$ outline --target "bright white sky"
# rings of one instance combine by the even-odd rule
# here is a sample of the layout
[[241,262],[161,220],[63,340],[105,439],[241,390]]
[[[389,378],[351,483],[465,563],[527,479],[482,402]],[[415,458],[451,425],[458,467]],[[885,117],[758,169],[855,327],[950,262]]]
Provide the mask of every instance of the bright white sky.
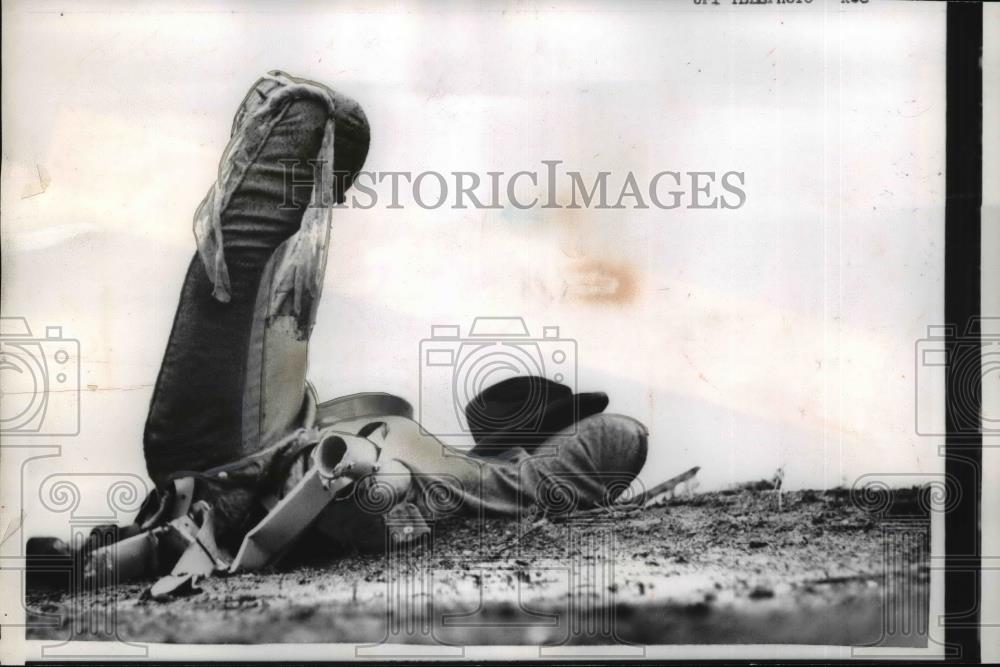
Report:
[[[636,2],[559,8],[365,3],[335,11],[318,2],[280,11],[275,4],[143,4],[141,9],[73,12],[68,4],[7,3],[3,23],[2,313],[27,317],[37,336],[53,323],[81,343],[82,427],[78,438],[5,439],[5,444],[61,444],[61,455],[26,467],[27,503],[45,476],[65,472],[143,474],[140,434],[192,244],[191,215],[214,177],[235,109],[256,77],[273,67],[323,82],[361,101],[374,128],[368,170],[508,171],[541,169],[541,160],[557,159],[582,172],[745,171],[747,204],[740,210],[385,210],[336,212],[324,296],[312,346],[311,377],[323,399],[367,389],[396,392],[416,403],[421,385],[419,344],[437,323],[468,326],[477,315],[521,315],[534,334],[550,325],[577,342],[577,389],[609,392],[612,411],[632,415],[651,427],[650,457],[642,479],[650,485],[697,464],[704,489],[770,476],[783,464],[789,488],[851,485],[859,475],[930,474],[941,469],[937,439],[915,433],[916,395],[931,424],[940,423],[941,375],[915,366],[915,345],[943,310],[944,122],[944,3],[884,3],[860,7],[818,2],[789,9]],[[635,290],[622,304],[575,299],[590,278],[581,266],[612,266]],[[427,421],[446,419],[451,389],[447,378],[423,377]],[[4,478],[19,471],[7,453]],[[50,182],[40,194],[39,168]]]

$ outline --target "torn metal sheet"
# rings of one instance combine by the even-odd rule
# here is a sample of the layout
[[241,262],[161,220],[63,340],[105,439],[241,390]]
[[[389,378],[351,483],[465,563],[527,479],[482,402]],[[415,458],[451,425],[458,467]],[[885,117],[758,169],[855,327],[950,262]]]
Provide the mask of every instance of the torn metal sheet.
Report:
[[369,475],[377,469],[380,450],[369,440],[351,434],[327,431],[322,436],[312,455],[314,465],[291,491],[274,506],[264,519],[247,534],[230,569],[231,572],[257,569],[264,566],[287,550],[315,520],[326,506],[358,479]]
[[194,230],[199,254],[213,286],[213,297],[222,303],[231,300],[231,288],[228,269],[224,254],[221,218],[235,190],[252,164],[257,151],[281,119],[286,108],[293,100],[304,97],[316,99],[326,104],[330,111],[317,161],[320,167],[312,199],[303,217],[300,231],[277,271],[277,283],[283,288],[275,291],[275,300],[270,307],[272,314],[285,306],[300,319],[318,303],[330,218],[330,202],[323,201],[324,184],[333,184],[335,116],[336,101],[327,89],[311,82],[295,79],[280,71],[269,72],[262,82],[268,90],[255,89],[248,95],[235,118],[231,137],[220,162],[217,178],[196,211],[194,218]]

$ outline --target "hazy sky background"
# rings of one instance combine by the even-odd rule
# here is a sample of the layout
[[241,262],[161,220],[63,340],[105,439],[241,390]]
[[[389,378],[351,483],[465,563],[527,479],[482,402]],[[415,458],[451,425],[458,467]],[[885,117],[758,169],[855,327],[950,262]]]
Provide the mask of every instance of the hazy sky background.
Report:
[[[609,392],[612,411],[635,416],[651,428],[650,455],[642,480],[649,485],[698,464],[703,489],[770,476],[783,465],[789,488],[849,485],[860,475],[932,474],[942,469],[937,439],[916,434],[915,408],[940,424],[941,371],[915,367],[915,345],[943,316],[944,115],[944,3],[886,3],[858,7],[819,2],[791,7],[699,7],[687,2],[562,5],[359,4],[336,11],[322,4],[167,4],[72,11],[72,4],[5,4],[3,34],[2,311],[27,318],[38,337],[52,324],[81,343],[81,435],[69,438],[6,438],[3,444],[60,445],[62,454],[24,467],[28,525],[46,525],[36,490],[52,473],[143,473],[141,429],[193,243],[192,215],[216,173],[236,108],[255,79],[270,68],[324,82],[361,102],[374,129],[367,170],[501,171],[542,170],[541,160],[563,160],[563,169],[651,175],[661,171],[745,171],[746,204],[740,210],[419,210],[341,210],[335,214],[323,299],[311,350],[310,376],[323,399],[369,389],[407,396],[433,422],[451,411],[449,379],[420,373],[420,344],[439,323],[468,327],[476,316],[522,315],[533,334],[551,325],[577,344],[577,389]],[[597,267],[602,284],[619,284],[621,299],[585,299]],[[27,450],[4,452],[4,479],[16,479]]]

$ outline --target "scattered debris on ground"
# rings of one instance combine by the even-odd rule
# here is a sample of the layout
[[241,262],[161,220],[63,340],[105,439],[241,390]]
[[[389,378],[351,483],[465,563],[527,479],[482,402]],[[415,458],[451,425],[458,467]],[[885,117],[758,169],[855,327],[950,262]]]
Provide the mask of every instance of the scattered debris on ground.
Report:
[[929,515],[920,489],[900,489],[862,498],[845,488],[826,491],[780,491],[780,482],[766,490],[744,488],[701,494],[673,494],[659,504],[617,507],[586,515],[538,520],[453,520],[435,525],[430,542],[395,552],[286,563],[281,570],[204,579],[186,596],[162,602],[139,598],[148,581],[74,595],[28,592],[29,639],[88,639],[194,643],[356,642],[556,645],[570,643],[769,643],[925,646],[927,623],[892,624],[891,610],[926,618],[927,610],[899,610],[897,595],[926,604],[929,578]]

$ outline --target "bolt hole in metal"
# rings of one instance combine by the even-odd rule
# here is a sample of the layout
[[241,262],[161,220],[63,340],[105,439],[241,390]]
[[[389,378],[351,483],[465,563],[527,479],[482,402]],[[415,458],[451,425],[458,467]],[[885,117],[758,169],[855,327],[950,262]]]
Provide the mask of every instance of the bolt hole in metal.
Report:
[[343,438],[337,435],[327,435],[320,443],[318,447],[318,452],[316,460],[317,465],[324,476],[332,476],[335,470],[343,460],[347,450],[347,444]]

